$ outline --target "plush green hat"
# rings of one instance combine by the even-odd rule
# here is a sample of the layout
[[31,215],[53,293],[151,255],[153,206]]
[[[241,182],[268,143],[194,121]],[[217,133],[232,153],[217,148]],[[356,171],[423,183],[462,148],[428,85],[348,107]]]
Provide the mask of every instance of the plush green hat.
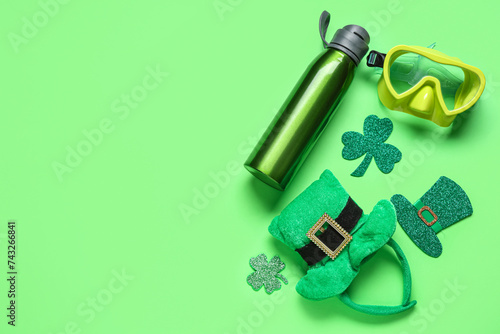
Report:
[[[411,285],[409,266],[400,248],[391,238],[395,230],[396,222],[396,215],[392,204],[386,200],[379,201],[369,215],[364,214],[330,171],[325,169],[319,180],[313,183],[287,206],[270,224],[269,231],[272,235],[299,253],[309,266],[307,273],[297,284],[296,289],[299,294],[311,300],[320,300],[336,296],[349,306],[368,314],[391,314],[403,311],[413,306],[416,302],[410,301]],[[386,243],[393,248],[402,264],[404,279],[404,295],[402,305],[390,306],[357,305],[347,295],[346,290],[358,273],[361,265]]]
[[464,190],[456,183],[443,175],[413,206],[404,196],[397,194],[392,197],[391,200],[395,207],[399,224],[418,247],[429,256],[436,257],[440,256],[442,252],[442,246],[437,236],[438,232],[471,215],[473,211],[472,206],[468,197]]

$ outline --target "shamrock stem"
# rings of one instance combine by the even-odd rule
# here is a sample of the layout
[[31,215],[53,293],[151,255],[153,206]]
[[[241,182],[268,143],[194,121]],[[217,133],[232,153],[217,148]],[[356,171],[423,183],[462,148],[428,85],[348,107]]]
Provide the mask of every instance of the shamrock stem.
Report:
[[282,280],[285,284],[288,284],[288,282],[286,278],[282,275],[279,273],[277,273],[276,276]]
[[357,168],[351,175],[351,176],[355,176],[360,177],[364,175],[368,167],[371,162],[373,156],[369,153],[366,153],[365,157],[362,162]]

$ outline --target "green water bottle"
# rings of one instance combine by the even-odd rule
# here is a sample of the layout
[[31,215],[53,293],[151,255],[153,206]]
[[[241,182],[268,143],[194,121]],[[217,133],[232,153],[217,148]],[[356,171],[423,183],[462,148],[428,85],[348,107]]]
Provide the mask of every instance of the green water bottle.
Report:
[[325,50],[317,56],[308,67],[290,94],[250,155],[244,165],[252,174],[267,184],[279,190],[284,190],[286,186],[300,167],[330,120],[352,81],[357,66],[368,50],[369,34],[364,28],[356,25],[348,25],[336,32],[330,44],[324,39],[331,15],[325,10],[321,15],[319,25],[320,34]]

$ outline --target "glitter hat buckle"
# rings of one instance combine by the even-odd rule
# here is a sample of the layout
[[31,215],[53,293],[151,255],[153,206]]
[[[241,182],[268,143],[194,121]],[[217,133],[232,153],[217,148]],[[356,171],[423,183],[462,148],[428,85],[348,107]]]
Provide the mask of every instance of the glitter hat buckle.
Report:
[[[423,207],[419,209],[417,213],[419,218],[428,226],[432,226],[437,222],[438,218],[437,216],[431,208],[427,206],[423,206]],[[425,217],[424,216],[425,212],[427,212],[432,215],[433,220],[429,222],[429,220]]]

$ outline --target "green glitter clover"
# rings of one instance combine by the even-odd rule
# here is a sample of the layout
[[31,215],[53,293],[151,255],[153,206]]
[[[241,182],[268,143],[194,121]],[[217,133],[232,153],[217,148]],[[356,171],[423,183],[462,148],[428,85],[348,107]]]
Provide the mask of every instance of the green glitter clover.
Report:
[[270,294],[275,291],[281,289],[281,283],[278,278],[282,280],[285,284],[289,284],[287,280],[282,274],[278,273],[285,268],[285,264],[280,260],[279,256],[274,256],[268,263],[266,255],[262,253],[255,257],[251,258],[249,262],[251,267],[256,271],[252,273],[247,277],[247,283],[257,292],[264,284],[266,293]]
[[342,137],[342,141],[344,145],[342,156],[344,159],[351,160],[357,159],[366,153],[365,157],[362,162],[351,175],[354,176],[363,176],[371,161],[374,157],[377,166],[382,172],[387,174],[393,170],[395,164],[401,160],[402,154],[397,148],[392,145],[384,143],[388,138],[392,132],[393,128],[393,124],[389,118],[380,119],[375,115],[370,115],[365,119],[363,129],[364,135],[354,131],[345,132]]

